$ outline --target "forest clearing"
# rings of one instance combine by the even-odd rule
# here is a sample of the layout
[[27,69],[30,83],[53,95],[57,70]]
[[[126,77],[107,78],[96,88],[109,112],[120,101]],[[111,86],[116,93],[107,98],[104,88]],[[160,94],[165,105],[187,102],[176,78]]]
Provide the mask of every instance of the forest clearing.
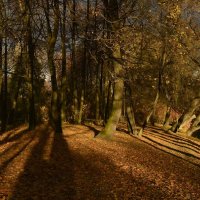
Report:
[[[63,130],[63,135],[54,134],[51,128],[45,125],[39,127],[34,131],[30,132],[23,126],[18,130],[8,132],[0,141],[0,194],[7,195],[7,199],[14,200],[25,200],[29,199],[42,200],[56,199],[61,200],[72,199],[76,200],[81,199],[136,199],[140,200],[145,199],[179,199],[181,200],[200,199],[200,167],[182,159],[164,152],[143,142],[139,139],[131,136],[121,131],[117,131],[114,137],[107,140],[93,137],[103,127],[95,126],[73,125],[65,124]],[[200,142],[198,142],[198,148],[200,148]]]
[[81,200],[99,199],[106,200],[124,200],[128,199],[161,200],[200,200],[200,0],[0,0],[0,200],[66,200],[70,199]]

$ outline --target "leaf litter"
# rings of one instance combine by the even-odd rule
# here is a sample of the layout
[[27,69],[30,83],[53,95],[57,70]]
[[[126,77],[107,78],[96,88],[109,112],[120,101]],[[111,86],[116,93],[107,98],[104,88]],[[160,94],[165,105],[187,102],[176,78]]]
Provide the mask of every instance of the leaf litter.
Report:
[[8,195],[8,199],[13,200],[48,200],[53,199],[60,200],[97,199],[104,200],[108,199],[121,200],[132,199],[136,200],[147,199],[167,199],[171,200],[175,199],[186,200],[191,199],[196,200],[200,199],[200,167],[194,165],[182,159],[159,150],[143,142],[120,131],[116,131],[113,138],[107,140],[98,138],[94,138],[94,128],[97,132],[102,128],[98,126],[91,126],[65,124],[63,134],[64,135],[54,134],[51,128],[45,125],[39,127],[33,132],[24,131],[24,129],[7,133],[8,137],[4,136],[0,136],[0,164],[0,194]]

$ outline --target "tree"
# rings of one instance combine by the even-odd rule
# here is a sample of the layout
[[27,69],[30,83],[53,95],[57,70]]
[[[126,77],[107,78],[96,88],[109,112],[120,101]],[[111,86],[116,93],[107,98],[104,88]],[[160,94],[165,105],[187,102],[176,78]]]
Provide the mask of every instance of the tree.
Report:
[[35,60],[35,52],[32,35],[32,22],[31,24],[32,16],[32,9],[31,9],[33,1],[29,1],[23,0],[24,1],[19,1],[19,5],[21,13],[21,14],[23,17],[23,23],[25,27],[25,31],[24,36],[25,34],[24,43],[24,50],[26,54],[27,52],[27,61],[28,67],[30,70],[30,82],[29,87],[30,85],[29,100],[29,129],[32,130],[35,128],[36,124],[35,104],[34,79],[34,72],[35,68],[34,64]]
[[[45,15],[46,19],[47,35],[47,48],[48,66],[50,71],[51,77],[52,94],[51,105],[51,114],[50,114],[52,125],[56,133],[62,133],[62,129],[61,108],[61,95],[58,86],[57,80],[56,69],[54,61],[54,57],[56,41],[58,36],[59,27],[60,21],[60,17],[59,2],[55,0],[51,3],[47,0],[44,2],[43,0],[43,8]],[[50,17],[52,13],[52,20]]]
[[107,0],[103,1],[105,7],[109,30],[111,34],[111,39],[114,43],[112,48],[111,51],[112,63],[113,73],[115,78],[114,89],[113,101],[112,106],[112,110],[108,120],[104,129],[100,134],[101,135],[106,136],[106,137],[111,135],[116,129],[119,119],[121,115],[122,103],[123,94],[124,86],[124,82],[123,77],[120,75],[123,74],[123,68],[121,62],[120,64],[121,56],[121,52],[119,44],[115,41],[114,40],[115,35],[119,30],[121,27],[121,22],[119,16],[120,3],[116,0],[106,1]]

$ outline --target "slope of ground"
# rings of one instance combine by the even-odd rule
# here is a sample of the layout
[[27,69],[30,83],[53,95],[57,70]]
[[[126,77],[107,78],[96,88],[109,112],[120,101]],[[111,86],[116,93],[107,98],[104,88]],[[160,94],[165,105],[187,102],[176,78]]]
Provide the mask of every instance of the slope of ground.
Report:
[[172,133],[167,131],[165,131],[161,128],[157,127],[149,127],[147,128],[146,128],[143,135],[140,139],[145,142],[155,147],[164,151],[172,154],[188,161],[200,167],[200,142],[198,141],[193,140],[179,134]]
[[65,124],[63,135],[55,135],[49,127],[43,126],[39,127],[33,132],[26,131],[25,127],[20,127],[20,129],[11,131],[0,137],[0,199],[7,195],[7,199],[14,200],[48,200],[53,199],[60,200],[103,199],[101,200],[112,199],[116,200],[129,199],[143,200],[150,199],[165,199],[196,200],[200,199],[200,168],[188,162],[159,150],[135,138],[120,132],[116,132],[114,137],[109,140],[105,140],[94,138],[94,136],[100,129],[100,127],[95,127],[76,125],[69,125]]

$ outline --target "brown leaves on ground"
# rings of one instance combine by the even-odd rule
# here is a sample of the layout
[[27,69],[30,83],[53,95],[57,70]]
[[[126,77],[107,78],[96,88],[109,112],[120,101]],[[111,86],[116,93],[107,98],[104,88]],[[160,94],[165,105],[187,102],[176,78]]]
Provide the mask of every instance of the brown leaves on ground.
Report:
[[109,199],[119,200],[126,199],[151,199],[171,199],[178,199],[182,200],[191,199],[195,200],[200,199],[200,168],[190,163],[154,148],[145,143],[122,132],[116,132],[114,137],[109,140],[104,140],[93,137],[100,129],[100,127],[94,127],[78,125],[69,125],[65,124],[63,135],[54,134],[51,129],[45,126],[38,127],[34,132],[25,131],[25,127],[7,133],[0,137],[0,196],[7,195],[9,200],[65,200],[72,199],[76,200],[81,199],[100,199],[104,200]]

